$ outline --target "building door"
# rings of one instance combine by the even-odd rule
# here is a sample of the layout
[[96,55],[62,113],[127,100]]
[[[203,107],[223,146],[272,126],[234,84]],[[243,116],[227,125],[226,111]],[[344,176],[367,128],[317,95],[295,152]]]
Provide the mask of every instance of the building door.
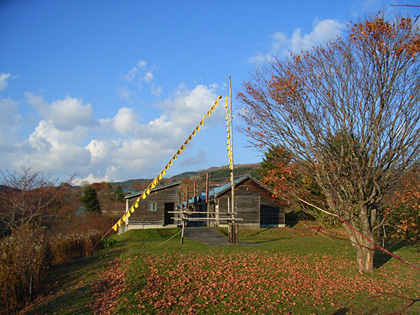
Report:
[[261,205],[260,210],[260,223],[261,227],[272,227],[277,226],[281,223],[280,212],[280,211],[278,207],[274,207],[269,205]]
[[174,224],[174,222],[173,217],[176,215],[173,213],[169,213],[170,211],[174,211],[175,209],[175,204],[173,203],[165,203],[164,206],[164,225],[167,225]]

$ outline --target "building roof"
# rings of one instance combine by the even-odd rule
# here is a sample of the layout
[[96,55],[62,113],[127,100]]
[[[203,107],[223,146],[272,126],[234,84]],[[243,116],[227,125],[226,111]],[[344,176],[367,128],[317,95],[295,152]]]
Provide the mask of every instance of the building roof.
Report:
[[[249,174],[246,175],[234,181],[235,186],[243,182],[248,179],[252,180],[254,182],[274,195],[275,194],[273,190],[271,189],[266,185],[262,183],[255,178],[253,177]],[[217,187],[210,191],[209,194],[210,197],[217,197],[229,190],[230,190],[232,185],[231,182],[230,182],[222,186],[218,187]]]
[[[170,183],[158,186],[150,190],[151,193],[154,192],[168,188],[173,186],[180,185],[182,181],[180,180],[178,180]],[[144,193],[145,191],[146,190],[141,190],[143,191],[133,193],[125,196],[125,199],[130,199],[138,197]]]
[[206,199],[206,195],[204,194],[199,194],[201,195],[197,195],[195,198],[193,197],[189,199],[189,204],[195,203],[194,202],[194,201],[198,202],[201,201],[205,201]]

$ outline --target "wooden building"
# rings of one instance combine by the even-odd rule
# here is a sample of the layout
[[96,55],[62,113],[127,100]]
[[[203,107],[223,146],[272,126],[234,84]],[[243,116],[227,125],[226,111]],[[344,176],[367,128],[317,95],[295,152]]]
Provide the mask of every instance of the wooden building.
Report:
[[[213,226],[226,226],[227,213],[230,212],[231,201],[231,183],[215,188],[209,192],[209,206],[207,204],[205,195],[200,195],[189,200],[188,206],[181,203],[181,181],[176,181],[168,184],[156,187],[152,190],[145,200],[140,199],[139,206],[134,213],[131,214],[125,225],[121,225],[119,229],[120,234],[132,229],[139,229],[173,227],[181,222],[173,219],[179,214],[169,213],[181,208],[196,212],[188,214],[191,219],[188,223],[189,226],[200,226],[204,225]],[[268,187],[250,175],[246,175],[235,181],[235,217],[238,218],[237,222],[239,226],[244,227],[256,228],[263,227],[285,227],[285,206],[274,197],[274,192]],[[131,206],[144,191],[126,196],[126,207],[127,211]],[[206,208],[209,212],[206,214]],[[193,218],[199,219],[198,221]]]
[[[118,233],[120,234],[132,229],[158,228],[167,227],[175,227],[176,225],[173,219],[174,214],[169,212],[175,210],[179,204],[180,188],[181,180],[164,185],[158,186],[151,190],[146,199],[140,199],[139,206],[134,213],[131,214],[125,225],[120,226]],[[126,212],[134,202],[142,195],[143,191],[126,196]]]
[[[280,203],[274,196],[274,192],[268,187],[250,175],[245,175],[234,182],[235,208],[236,212],[235,217],[241,219],[237,221],[239,226],[252,228],[265,227],[285,227],[285,206]],[[216,219],[219,213],[224,216],[230,210],[231,202],[231,182],[225,185],[214,189],[210,192],[210,212],[213,212]],[[217,224],[212,224],[210,220],[209,225],[224,225],[223,223]]]

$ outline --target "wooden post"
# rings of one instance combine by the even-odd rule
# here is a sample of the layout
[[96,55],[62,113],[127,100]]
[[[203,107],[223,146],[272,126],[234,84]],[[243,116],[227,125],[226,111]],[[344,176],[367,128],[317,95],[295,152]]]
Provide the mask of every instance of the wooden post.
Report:
[[[126,201],[126,214],[129,210],[129,202],[127,198]],[[129,220],[128,216],[126,216],[126,220],[125,225],[128,225],[129,224]]]
[[234,167],[233,152],[233,116],[232,95],[231,78],[229,75],[229,110],[230,134],[229,132],[230,140],[230,157],[231,161],[229,167],[230,165],[231,195],[231,205],[230,209],[231,215],[230,214],[231,220],[228,225],[228,232],[229,244],[238,244],[238,227],[235,221],[235,194],[234,175],[233,171]]
[[210,205],[209,200],[209,173],[206,173],[206,206],[207,218],[207,222],[206,226],[209,226],[209,210]]
[[185,222],[183,214],[181,214],[181,226],[182,230],[181,235],[181,244],[185,243],[184,242],[184,236],[185,226]]
[[194,181],[194,187],[193,191],[194,199],[194,209],[192,210],[197,211],[197,184],[195,180]]
[[189,196],[188,185],[186,188],[186,210],[188,210],[189,206]]

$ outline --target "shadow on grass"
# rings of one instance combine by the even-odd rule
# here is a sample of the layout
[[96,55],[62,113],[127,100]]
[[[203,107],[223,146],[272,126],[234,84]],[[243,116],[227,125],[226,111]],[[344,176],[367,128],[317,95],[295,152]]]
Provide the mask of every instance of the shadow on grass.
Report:
[[282,237],[280,238],[274,238],[265,240],[261,240],[253,242],[251,243],[254,244],[261,244],[273,242],[279,241],[288,240],[292,239],[294,237]]
[[93,297],[92,285],[100,276],[105,268],[108,268],[110,262],[123,254],[123,248],[112,248],[110,249],[98,251],[94,255],[78,259],[65,263],[51,267],[46,289],[43,297],[31,307],[29,311],[21,314],[92,314],[92,310],[89,306]]
[[260,229],[254,233],[249,235],[247,236],[249,237],[254,237],[269,230],[269,228],[262,228]]
[[338,310],[331,314],[334,315],[343,315],[348,313],[349,311],[349,309],[347,308],[342,308]]
[[[396,241],[394,240],[390,240],[392,241],[387,241],[385,245],[385,249],[386,249],[393,253],[398,250],[407,247],[412,247],[416,248],[415,243],[404,240],[400,240]],[[378,249],[375,253],[374,258],[374,266],[375,268],[379,268],[386,264],[392,257],[392,256],[379,250]]]
[[293,227],[297,225],[300,221],[315,221],[315,217],[309,214],[299,210],[293,210],[285,213],[285,221],[288,226]]

